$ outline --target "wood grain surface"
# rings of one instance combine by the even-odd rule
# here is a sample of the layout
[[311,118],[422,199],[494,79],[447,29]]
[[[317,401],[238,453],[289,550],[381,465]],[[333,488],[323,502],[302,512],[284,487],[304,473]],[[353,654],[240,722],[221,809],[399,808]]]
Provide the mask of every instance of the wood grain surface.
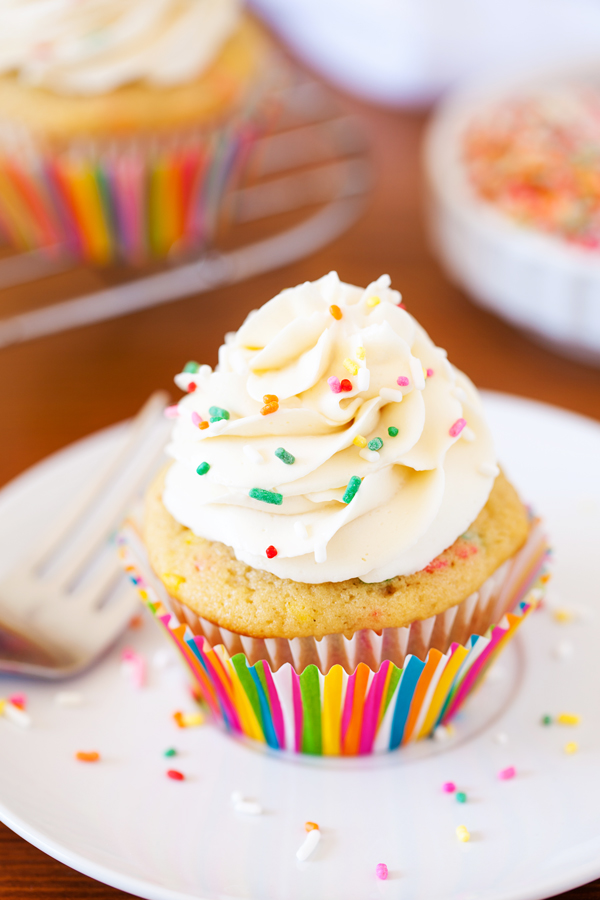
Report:
[[[214,365],[224,332],[236,329],[247,313],[284,288],[336,269],[343,280],[364,285],[384,272],[391,274],[393,286],[401,290],[406,304],[456,365],[465,370],[478,386],[538,399],[600,419],[600,371],[559,357],[470,303],[466,296],[449,281],[429,251],[424,218],[424,186],[419,153],[427,118],[426,114],[380,110],[347,101],[366,118],[378,178],[365,216],[344,237],[306,260],[242,284],[119,319],[0,350],[0,416],[3,437],[0,458],[0,483],[6,482],[32,464],[77,439],[134,414],[151,392],[161,386],[180,396],[171,379],[189,357]],[[68,898],[105,900],[127,895],[96,882],[51,859],[0,824],[0,897],[4,900],[64,900]],[[116,272],[99,273],[82,269],[0,294],[0,316],[101,287],[120,277]],[[600,900],[600,880],[562,896]]]

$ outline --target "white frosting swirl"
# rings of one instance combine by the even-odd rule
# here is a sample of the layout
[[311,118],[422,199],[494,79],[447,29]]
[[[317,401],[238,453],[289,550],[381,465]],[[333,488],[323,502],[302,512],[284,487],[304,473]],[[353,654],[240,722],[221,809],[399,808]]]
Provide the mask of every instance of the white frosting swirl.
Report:
[[[341,283],[334,272],[319,280],[284,291],[248,317],[238,332],[226,336],[215,372],[203,365],[196,374],[182,373],[175,380],[184,389],[192,380],[198,387],[180,401],[169,452],[176,460],[168,472],[163,500],[171,515],[200,536],[232,546],[238,559],[283,578],[308,583],[336,582],[357,577],[366,582],[377,582],[423,569],[466,530],[485,504],[497,473],[494,448],[477,393],[470,381],[447,362],[446,355],[400,305],[400,295],[389,288],[390,278],[384,275],[365,290]],[[230,414],[201,431],[197,417],[208,420],[210,407],[220,407]],[[254,487],[282,495],[280,506],[248,496]],[[263,416],[263,395],[277,395],[280,409]],[[363,479],[353,499],[344,503],[344,493],[353,476]],[[384,442],[378,452],[355,445],[356,437]],[[330,378],[348,379],[353,389],[335,392],[329,382]],[[296,460],[288,465],[274,452],[281,447]],[[200,463],[210,464],[206,475],[196,474]],[[341,320],[329,311],[332,304],[339,306]],[[278,554],[269,559],[265,550],[273,546]]]
[[123,85],[142,80],[158,86],[168,86],[183,83],[200,75],[211,63],[239,21],[240,0],[0,0],[0,73],[17,72],[24,82],[67,94],[93,95],[110,91]]

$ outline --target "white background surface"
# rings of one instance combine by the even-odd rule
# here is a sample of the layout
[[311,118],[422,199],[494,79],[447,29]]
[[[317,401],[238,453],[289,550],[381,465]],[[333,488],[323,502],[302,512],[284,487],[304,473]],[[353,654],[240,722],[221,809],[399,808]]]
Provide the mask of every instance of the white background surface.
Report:
[[[532,615],[481,691],[468,703],[448,744],[428,741],[382,758],[349,760],[297,760],[261,752],[234,741],[212,727],[178,730],[170,717],[176,709],[192,710],[179,665],[150,669],[149,686],[137,691],[120,671],[120,649],[129,643],[150,660],[164,640],[151,620],[139,631],[130,631],[99,667],[61,688],[82,692],[84,703],[80,708],[65,709],[52,702],[58,687],[0,678],[0,695],[26,690],[34,727],[23,731],[0,717],[0,818],[38,847],[87,874],[147,898],[188,900],[376,900],[381,897],[431,900],[522,900],[548,896],[600,876],[600,727],[598,702],[600,615],[596,563],[600,530],[600,425],[546,406],[497,395],[485,397],[502,462],[522,493],[546,519],[556,553],[555,576],[549,602],[574,609],[577,617],[567,625],[556,624],[548,609]],[[47,461],[0,494],[0,544],[3,564],[43,526],[54,505],[81,481],[122,432],[117,428],[92,438]],[[323,834],[319,848],[305,864],[294,860],[308,819],[318,822]],[[266,814],[253,820],[234,813],[229,800],[234,789],[261,802]],[[583,721],[575,728],[539,725],[542,714],[579,713]],[[470,798],[464,806],[440,790],[444,781],[453,780]],[[102,753],[100,764],[75,763],[74,752],[94,749]],[[519,776],[510,782],[498,781],[497,770],[515,764]],[[561,640],[573,646],[573,657],[561,661],[553,653]],[[458,843],[454,828],[464,823],[473,835],[469,844]],[[378,862],[389,865],[390,880],[377,883],[374,873]],[[170,766],[184,771],[188,780],[174,783],[164,775]],[[580,752],[568,757],[562,750],[568,740],[578,741]],[[161,755],[168,746],[177,746],[180,755],[168,761]],[[509,736],[505,746],[494,741],[498,731]]]

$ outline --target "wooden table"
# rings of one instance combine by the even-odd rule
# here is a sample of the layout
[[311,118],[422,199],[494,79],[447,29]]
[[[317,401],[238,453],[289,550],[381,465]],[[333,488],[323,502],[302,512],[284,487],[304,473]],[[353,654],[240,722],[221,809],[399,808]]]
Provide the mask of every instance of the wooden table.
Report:
[[[423,180],[419,155],[426,118],[425,114],[379,110],[351,103],[365,115],[372,143],[378,180],[366,215],[350,232],[324,250],[299,263],[242,284],[144,312],[0,351],[0,420],[3,424],[0,483],[6,482],[32,464],[76,439],[134,414],[153,389],[164,387],[179,396],[171,378],[190,357],[215,365],[223,333],[238,328],[246,314],[284,288],[336,269],[343,280],[363,286],[384,272],[391,274],[393,286],[401,290],[407,305],[455,364],[466,371],[478,386],[535,398],[600,419],[600,371],[557,357],[491,315],[472,305],[463,293],[449,282],[429,251],[425,230]],[[0,897],[4,900],[87,898],[109,899],[127,895],[96,882],[51,859],[0,825]],[[0,316],[52,299],[100,288],[115,275],[81,270],[7,293],[0,300]],[[563,896],[600,899],[600,880]]]

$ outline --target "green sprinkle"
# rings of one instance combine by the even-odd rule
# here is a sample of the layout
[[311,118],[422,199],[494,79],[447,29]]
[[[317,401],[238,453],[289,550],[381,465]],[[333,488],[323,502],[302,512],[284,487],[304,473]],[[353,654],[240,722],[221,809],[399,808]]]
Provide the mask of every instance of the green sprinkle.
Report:
[[201,463],[200,463],[196,470],[198,475],[204,475],[209,471],[210,467],[209,463],[205,461]]
[[170,748],[164,751],[164,756],[167,757],[173,757],[175,756],[177,752],[175,748]]
[[465,792],[457,792],[456,794],[456,798],[457,802],[461,803],[465,803],[467,800],[467,796]]
[[552,724],[552,717],[549,715],[544,715],[542,718],[541,723],[546,726]]
[[225,420],[224,417],[220,416],[212,416],[214,417],[210,417],[209,422],[212,423]]
[[200,367],[199,363],[195,361],[188,361],[183,368],[183,372],[188,373],[197,373]]
[[215,421],[220,419],[224,419],[229,420],[231,414],[226,410],[222,408],[214,406],[209,407],[209,415],[214,418],[211,418],[211,421]]
[[283,495],[278,493],[259,488],[252,488],[248,494],[251,498],[275,505],[282,505]]
[[283,462],[288,465],[291,465],[295,463],[295,458],[292,454],[287,451],[282,447],[280,447],[275,450],[275,456],[279,458]]
[[397,427],[393,426],[389,426],[391,427],[388,427],[388,436],[393,437],[397,436],[399,431]]
[[383,442],[380,437],[376,437],[369,441],[367,445],[369,450],[376,451],[380,450],[383,446]]
[[348,484],[345,492],[343,496],[343,502],[347,504],[350,503],[356,494],[361,484],[361,478],[357,476],[352,476]]

